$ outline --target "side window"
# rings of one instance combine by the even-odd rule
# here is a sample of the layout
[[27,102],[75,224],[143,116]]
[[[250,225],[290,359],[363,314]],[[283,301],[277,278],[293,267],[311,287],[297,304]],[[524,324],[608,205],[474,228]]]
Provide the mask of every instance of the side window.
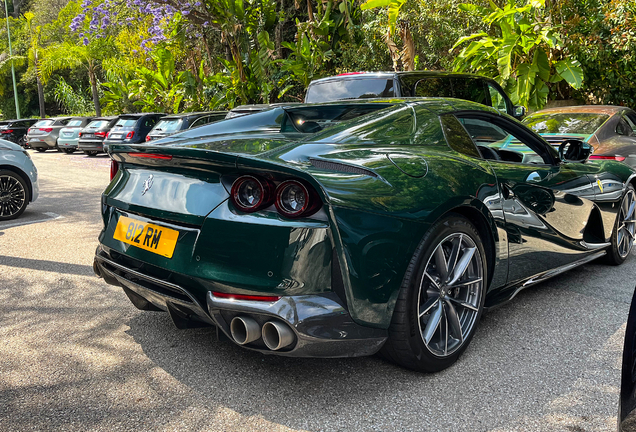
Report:
[[414,97],[453,97],[453,94],[450,79],[446,78],[426,78],[418,81],[415,85],[413,93]]
[[453,85],[454,97],[479,103],[486,105],[487,101],[483,80],[468,78],[453,78],[452,83]]
[[636,124],[636,113],[632,112],[628,112],[626,113],[626,117],[631,123],[632,127],[636,132],[636,127],[634,127]]
[[442,127],[447,143],[453,150],[471,157],[480,158],[481,156],[473,141],[464,128],[454,115],[448,114],[440,117]]
[[209,123],[209,116],[205,116],[197,119],[190,125],[190,128],[194,128]]
[[631,119],[629,115],[625,115],[624,113],[623,117],[629,128],[628,133],[629,131],[628,135],[632,136],[635,134],[636,130],[636,126],[635,122]]
[[150,117],[145,120],[144,125],[145,128],[152,128],[155,124],[157,119],[153,117]]
[[629,136],[634,134],[633,130],[629,125],[624,118],[621,118],[617,124],[616,128],[616,132],[618,135]]
[[507,113],[507,108],[505,99],[501,92],[490,84],[488,84],[488,88],[490,96],[492,108],[493,107],[501,112]]
[[543,157],[530,147],[525,140],[518,137],[514,134],[500,126],[483,119],[471,118],[461,118],[460,120],[484,159],[495,160],[518,163],[529,164],[544,164],[549,162],[544,161]]

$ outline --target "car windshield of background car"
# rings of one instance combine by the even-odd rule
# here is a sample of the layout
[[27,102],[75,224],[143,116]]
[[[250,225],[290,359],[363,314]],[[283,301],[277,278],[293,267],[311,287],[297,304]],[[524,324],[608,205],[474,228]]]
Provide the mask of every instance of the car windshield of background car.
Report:
[[41,120],[34,124],[34,127],[42,127],[52,125],[55,121],[56,120],[48,119],[44,119],[46,120]]
[[158,122],[154,128],[154,131],[165,132],[174,132],[180,130],[183,119],[163,119]]
[[537,133],[541,133],[564,134],[568,133],[585,134],[592,134],[609,119],[609,115],[589,113],[541,113],[526,117],[522,122],[523,123]]
[[311,85],[308,90],[305,102],[310,103],[327,102],[340,100],[370,98],[392,97],[395,95],[394,88],[393,79],[379,78],[370,78],[368,79],[348,79],[328,81]]
[[89,128],[93,128],[97,129],[102,128],[108,125],[109,121],[107,120],[95,120],[97,121],[93,121],[86,127]]

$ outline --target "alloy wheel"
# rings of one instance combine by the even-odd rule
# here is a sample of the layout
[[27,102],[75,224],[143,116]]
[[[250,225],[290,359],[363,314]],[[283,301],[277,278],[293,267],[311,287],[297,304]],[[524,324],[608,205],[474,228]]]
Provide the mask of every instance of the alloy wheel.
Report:
[[439,357],[449,356],[459,349],[474,329],[480,311],[482,292],[484,288],[482,258],[477,246],[471,237],[462,233],[454,233],[443,239],[434,250],[425,267],[420,283],[417,309],[420,334],[425,345],[431,353]]
[[636,205],[636,193],[630,188],[623,198],[618,217],[617,240],[618,252],[621,258],[626,258],[631,251],[634,241],[636,238],[636,213],[635,209]]
[[5,218],[9,218],[19,213],[26,201],[26,192],[21,182],[16,178],[10,175],[2,175],[0,178],[0,217]]

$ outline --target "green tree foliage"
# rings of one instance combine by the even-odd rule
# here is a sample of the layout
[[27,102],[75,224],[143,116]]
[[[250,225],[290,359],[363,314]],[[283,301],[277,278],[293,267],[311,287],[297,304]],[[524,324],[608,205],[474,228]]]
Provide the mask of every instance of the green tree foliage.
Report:
[[494,35],[482,32],[460,38],[453,47],[464,46],[455,59],[455,71],[472,71],[494,77],[498,80],[511,97],[514,103],[521,104],[532,110],[542,109],[547,102],[551,84],[557,83],[563,80],[575,89],[581,88],[583,81],[583,71],[578,60],[566,54],[557,27],[551,24],[546,18],[545,0],[529,0],[525,5],[517,6],[514,0],[509,0],[505,6],[499,7],[493,3],[487,8],[469,4],[462,4],[458,7],[464,11],[476,13],[483,17],[484,22],[497,28],[498,32]]

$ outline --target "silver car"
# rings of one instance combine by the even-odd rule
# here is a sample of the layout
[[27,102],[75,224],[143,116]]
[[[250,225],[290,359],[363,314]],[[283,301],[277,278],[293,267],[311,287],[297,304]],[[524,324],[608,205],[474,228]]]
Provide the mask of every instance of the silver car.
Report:
[[61,117],[57,118],[42,119],[29,128],[27,134],[27,142],[30,147],[42,152],[51,149],[57,148],[57,141],[60,130],[66,126],[72,118],[70,117]]
[[0,221],[12,219],[16,218],[23,213],[29,203],[37,199],[39,192],[37,170],[30,157],[27,151],[20,146],[5,140],[0,139]]

